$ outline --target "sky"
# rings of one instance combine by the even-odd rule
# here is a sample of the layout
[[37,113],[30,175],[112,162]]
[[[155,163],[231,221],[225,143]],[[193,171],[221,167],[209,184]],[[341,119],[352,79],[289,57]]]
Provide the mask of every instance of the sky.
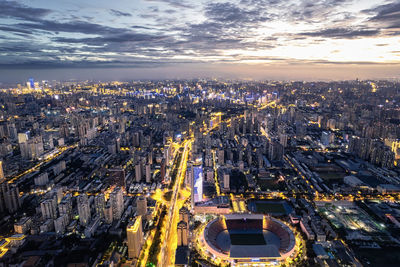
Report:
[[214,78],[245,79],[316,80],[361,79],[385,79],[400,78],[400,0],[234,0],[230,1],[188,0],[110,0],[84,1],[80,0],[0,0],[0,82],[9,82],[25,80],[29,77],[51,80],[85,79],[106,80],[185,78],[209,77]]

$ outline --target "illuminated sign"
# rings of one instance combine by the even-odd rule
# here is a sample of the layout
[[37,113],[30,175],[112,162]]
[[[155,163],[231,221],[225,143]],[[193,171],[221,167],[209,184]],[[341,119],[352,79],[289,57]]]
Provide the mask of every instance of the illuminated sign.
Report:
[[202,198],[203,194],[203,169],[201,165],[199,166],[195,166],[193,167],[194,183],[194,202],[200,202],[204,199]]

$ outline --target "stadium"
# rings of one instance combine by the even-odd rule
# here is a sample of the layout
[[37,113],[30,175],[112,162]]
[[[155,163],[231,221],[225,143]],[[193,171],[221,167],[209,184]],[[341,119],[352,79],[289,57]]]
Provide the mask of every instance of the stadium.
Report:
[[201,237],[201,241],[206,249],[208,255],[214,260],[222,260],[233,264],[250,263],[257,263],[276,262],[284,260],[294,254],[295,246],[295,237],[290,228],[280,221],[274,218],[257,214],[229,214],[217,218],[209,222],[205,227]]

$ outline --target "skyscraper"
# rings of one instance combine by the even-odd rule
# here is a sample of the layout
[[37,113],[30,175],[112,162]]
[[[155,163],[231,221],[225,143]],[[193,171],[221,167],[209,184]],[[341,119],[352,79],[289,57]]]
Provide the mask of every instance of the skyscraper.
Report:
[[323,131],[321,135],[321,144],[325,146],[325,147],[328,146],[329,146],[330,142],[329,137],[329,133],[325,131]]
[[219,151],[218,149],[218,164],[220,165],[224,165],[225,161],[224,158],[224,153],[225,153],[224,149],[220,149]]
[[150,164],[146,164],[146,173],[145,171],[146,179],[146,183],[150,183],[151,181],[151,166]]
[[3,161],[0,161],[0,183],[4,181],[5,179],[4,173],[3,170]]
[[20,206],[19,193],[18,187],[14,185],[10,185],[6,182],[4,182],[0,184],[0,212],[4,212],[6,209],[9,213],[13,213],[17,211]]
[[171,149],[170,145],[166,145],[164,148],[164,157],[166,164],[166,166],[169,166],[170,158],[170,153],[171,155],[170,147]]
[[121,219],[122,213],[123,215],[124,208],[123,193],[121,188],[120,187],[116,187],[112,193],[110,195],[110,199],[112,210],[113,216],[113,220],[117,220]]
[[35,87],[35,83],[33,78],[29,78],[29,84],[30,88],[28,89],[34,89]]
[[28,135],[25,131],[24,133],[18,133],[18,142],[19,144],[24,143],[28,140]]
[[42,218],[45,219],[55,219],[57,216],[56,203],[55,199],[47,199],[43,201],[42,200],[40,207],[41,205]]
[[77,199],[77,205],[78,209],[79,219],[81,225],[85,226],[89,223],[91,215],[90,210],[90,206],[88,198],[86,194],[81,194],[83,195],[79,195]]
[[177,226],[178,244],[176,245],[181,246],[187,246],[188,244],[188,226],[186,222],[182,221],[180,221]]
[[104,211],[104,219],[107,224],[111,224],[113,220],[113,214],[112,207],[109,202],[107,203],[106,203]]
[[182,207],[179,211],[179,221],[183,221],[187,223],[188,225],[189,219],[189,212],[187,208],[186,207]]
[[137,207],[137,215],[142,216],[146,215],[147,213],[147,201],[146,197],[142,196],[141,196],[137,198],[137,203],[136,201]]
[[105,197],[103,193],[98,194],[100,195],[95,196],[94,202],[95,206],[96,216],[97,214],[100,218],[104,218],[105,201]]
[[71,194],[67,194],[61,201],[58,206],[59,214],[60,216],[65,215],[66,215],[68,219],[70,219],[72,214],[72,202],[71,200],[72,196]]
[[203,199],[203,169],[201,163],[199,164],[193,165],[192,169],[193,171],[193,176],[192,193],[194,198],[194,202],[201,202]]
[[141,164],[139,161],[135,166],[135,178],[136,182],[140,182],[142,178],[142,172],[141,168],[142,170]]
[[228,172],[224,172],[223,174],[224,188],[223,186],[224,190],[229,191],[230,189],[230,174]]
[[127,227],[127,232],[128,250],[128,254],[129,258],[138,258],[140,254],[140,251],[142,247],[143,234],[142,233],[142,217],[138,216],[135,220],[130,222]]

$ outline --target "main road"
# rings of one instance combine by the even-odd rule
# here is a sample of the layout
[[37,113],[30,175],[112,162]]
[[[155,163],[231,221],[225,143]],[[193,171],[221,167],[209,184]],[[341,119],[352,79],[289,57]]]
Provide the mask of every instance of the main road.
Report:
[[13,179],[8,180],[8,183],[14,183],[20,178],[27,174],[32,173],[32,172],[37,170],[43,165],[58,157],[64,153],[66,151],[70,149],[78,147],[78,143],[75,143],[75,144],[58,148],[58,152],[42,160],[37,164],[29,169],[24,171],[17,175],[12,178]]
[[180,189],[184,179],[186,170],[187,163],[189,152],[191,148],[192,140],[187,140],[183,142],[184,148],[176,177],[169,209],[166,223],[163,225],[166,227],[165,232],[165,237],[161,248],[159,260],[159,266],[173,266],[174,264],[175,254],[177,242],[177,226],[179,218],[179,209],[182,203],[180,203],[178,198]]

